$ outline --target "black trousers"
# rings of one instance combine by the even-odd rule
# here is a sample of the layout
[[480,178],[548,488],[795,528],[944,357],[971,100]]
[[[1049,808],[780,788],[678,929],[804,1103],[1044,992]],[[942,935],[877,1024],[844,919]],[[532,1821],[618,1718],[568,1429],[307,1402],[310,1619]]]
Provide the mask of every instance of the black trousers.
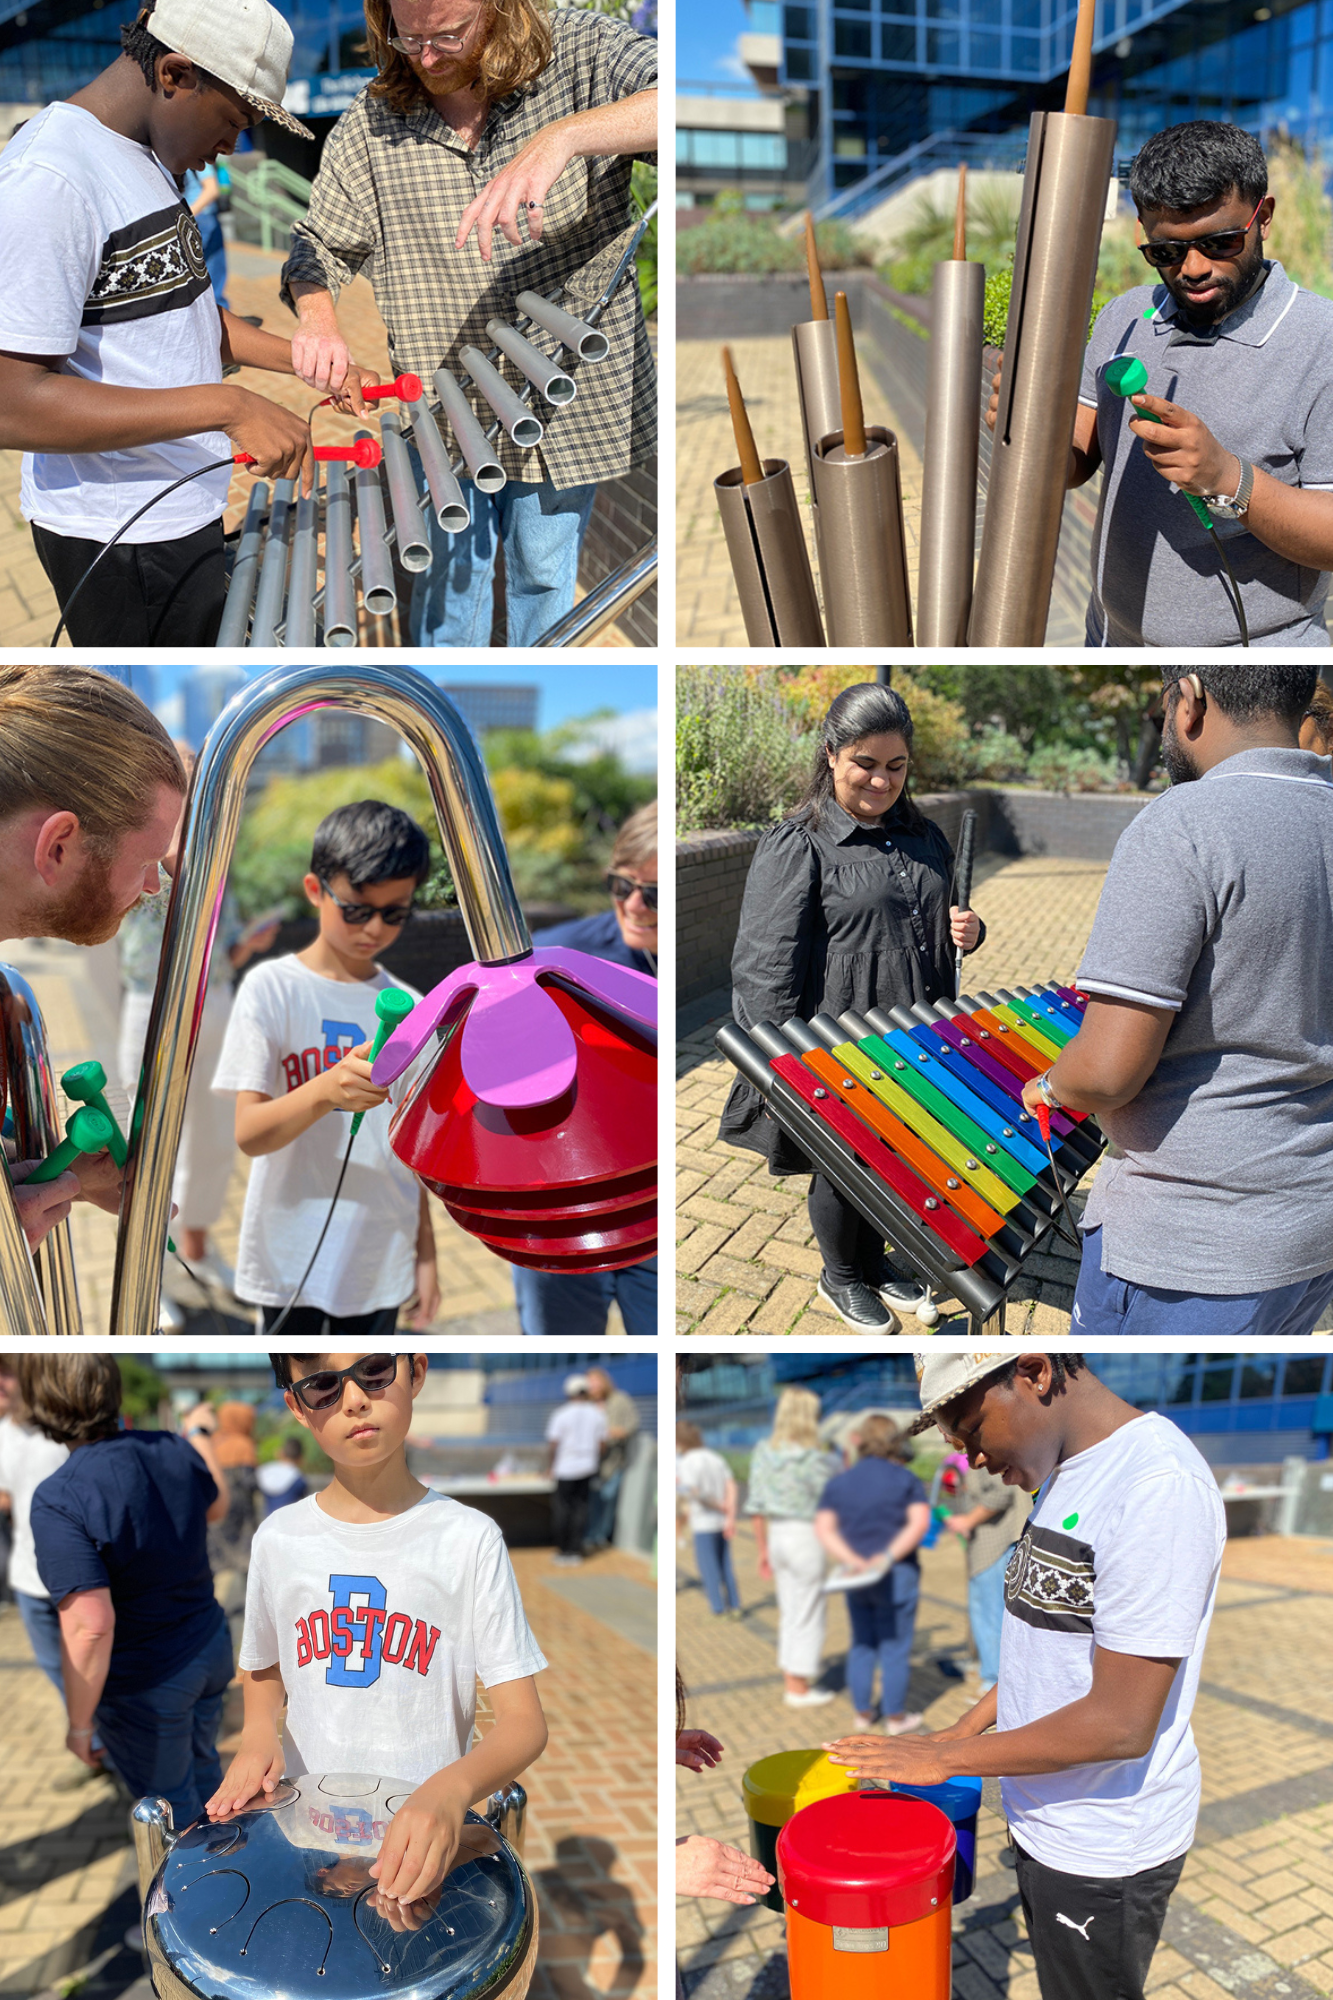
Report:
[[[220,520],[177,540],[114,546],[75,600],[67,627],[71,643],[79,647],[115,646],[206,647],[215,646],[226,593],[223,527]],[[32,531],[36,549],[62,611],[104,544],[58,534],[34,523]]]
[[1123,1878],[1084,1877],[1051,1869],[1028,1855],[1014,1841],[1019,1892],[1032,1945],[1042,2000],[1143,2000],[1146,1978],[1161,1934],[1169,1899],[1180,1877],[1185,1856]]
[[[312,1351],[353,1351],[362,1346],[373,1352],[375,1342],[391,1342],[396,1331],[399,1307],[384,1308],[358,1315],[339,1317],[327,1314],[319,1309],[298,1305],[291,1310],[278,1337],[292,1341],[326,1342],[325,1348]],[[266,1305],[260,1307],[265,1336],[282,1313],[283,1307]]]
[[559,1553],[569,1555],[581,1555],[585,1537],[592,1475],[576,1479],[558,1479],[551,1503],[552,1523]]

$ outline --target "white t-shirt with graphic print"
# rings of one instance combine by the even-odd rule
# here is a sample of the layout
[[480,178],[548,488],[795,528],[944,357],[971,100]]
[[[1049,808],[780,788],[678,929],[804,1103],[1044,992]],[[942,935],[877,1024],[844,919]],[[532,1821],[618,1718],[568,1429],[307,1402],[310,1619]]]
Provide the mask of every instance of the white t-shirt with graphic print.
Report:
[[1200,1798],[1200,1764],[1190,1725],[1226,1537],[1225,1511],[1213,1474],[1198,1450],[1169,1418],[1150,1412],[1062,1464],[1040,1490],[1006,1571],[998,1697],[998,1731],[1020,1728],[1084,1697],[1091,1689],[1094,1646],[1122,1654],[1181,1660],[1151,1748],[1140,1758],[1000,1780],[1004,1811],[1021,1849],[1052,1870],[1113,1879],[1144,1871],[1180,1856],[1192,1843]]
[[528,1625],[502,1533],[493,1519],[446,1496],[429,1493],[407,1513],[367,1525],[341,1522],[324,1513],[313,1495],[270,1516],[254,1535],[239,1667],[251,1672],[278,1665],[288,1700],[284,1745],[289,1775],[311,1770],[390,1774],[416,1784],[463,1756],[472,1744],[478,1678],[487,1688],[539,1672],[548,1665]]
[[[280,1098],[331,1066],[376,1033],[375,997],[380,991],[397,987],[419,1000],[416,990],[379,970],[365,983],[328,980],[291,955],[255,967],[240,984],[211,1088],[222,1094],[256,1090]],[[421,1184],[391,1151],[387,1135],[393,1107],[388,1103],[367,1113],[358,1131],[334,1217],[298,1303],[343,1318],[403,1304],[413,1294]],[[252,1304],[285,1305],[311,1256],[327,1215],[348,1140],[350,1113],[330,1111],[283,1149],[254,1158],[246,1195],[236,1264],[236,1296]]]
[[[42,358],[64,357],[59,372],[128,389],[167,390],[221,382],[221,321],[204,260],[199,228],[166,169],[148,147],[112,130],[84,108],[59,101],[37,114],[8,142],[0,159],[0,350]],[[232,447],[224,432],[206,431],[174,441],[101,452],[24,454],[20,510],[29,521],[65,536],[105,541],[143,504],[183,475],[230,455]],[[221,518],[231,477],[230,464],[187,483],[157,504],[122,539],[128,544],[181,539]]]

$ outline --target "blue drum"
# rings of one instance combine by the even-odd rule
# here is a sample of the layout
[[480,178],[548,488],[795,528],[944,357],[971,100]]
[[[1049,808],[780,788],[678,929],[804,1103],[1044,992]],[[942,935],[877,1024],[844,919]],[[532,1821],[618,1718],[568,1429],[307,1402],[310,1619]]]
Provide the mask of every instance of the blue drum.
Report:
[[983,1780],[978,1777],[963,1776],[935,1785],[914,1785],[895,1782],[889,1787],[893,1792],[925,1801],[936,1806],[953,1823],[957,1842],[953,1894],[955,1905],[964,1902],[972,1894],[975,1866],[977,1818],[981,1803]]

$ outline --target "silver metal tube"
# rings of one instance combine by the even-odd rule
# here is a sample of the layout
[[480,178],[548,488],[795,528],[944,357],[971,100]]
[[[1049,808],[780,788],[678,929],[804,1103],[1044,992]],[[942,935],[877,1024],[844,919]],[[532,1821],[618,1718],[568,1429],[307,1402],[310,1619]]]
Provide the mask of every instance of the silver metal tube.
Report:
[[979,263],[951,259],[934,266],[922,498],[916,642],[919,646],[965,646],[971,604],[975,555],[978,456],[985,268]]
[[269,500],[269,489],[266,483],[256,480],[251,487],[216,644],[220,647],[241,648],[245,646],[247,626],[259,573],[259,565],[264,543],[263,518]]
[[610,343],[605,335],[534,292],[526,290],[518,294],[515,302],[518,309],[532,321],[557,337],[567,350],[585,362],[594,362],[604,359],[609,352]]
[[521,371],[548,403],[558,407],[572,402],[577,394],[576,385],[572,378],[562,371],[553,359],[543,354],[515,329],[498,320],[487,321],[486,331],[493,342]]
[[316,642],[315,596],[318,564],[319,480],[320,467],[317,461],[311,495],[301,495],[297,502],[283,643],[285,648],[313,648]]
[[814,476],[813,464],[816,448],[823,437],[841,429],[842,423],[835,327],[833,320],[798,322],[792,329],[793,354],[805,447],[807,472],[813,492]]
[[[13,1116],[18,1159],[44,1159],[61,1140],[58,1094],[43,1017],[33,988],[16,968],[0,962],[0,1067],[8,1076],[8,1100]],[[30,1252],[18,1224],[16,1207],[9,1197],[9,1178],[0,1170],[5,1192],[0,1201],[9,1228],[0,1228],[0,1305],[7,1331],[74,1336],[83,1332],[68,1220],[53,1228],[35,1253]],[[27,1301],[13,1317],[11,1294]]]
[[749,643],[756,646],[825,645],[825,637],[801,516],[788,463],[773,457],[762,461],[763,479],[745,487],[740,467],[729,468],[713,482]]
[[658,579],[658,546],[655,539],[643,547],[627,562],[602,580],[565,617],[549,628],[536,643],[541,648],[584,646],[615,620],[616,616],[645,593]]
[[354,647],[357,641],[357,595],[352,573],[353,554],[352,499],[346,462],[329,460],[326,470],[324,597],[324,639],[326,647],[339,648]]
[[296,490],[296,481],[283,478],[274,483],[267,537],[255,600],[248,645],[252,648],[271,648],[276,644],[275,628],[281,621],[286,591],[287,570],[292,520],[292,504]]
[[[434,373],[433,382],[443,410],[474,484],[484,493],[496,493],[506,484],[506,477],[461,385],[449,371],[441,369]],[[411,405],[413,412],[423,406]]]
[[482,1817],[522,1859],[524,1847],[527,1795],[523,1786],[516,1781],[510,1781],[489,1797],[482,1811]]
[[396,411],[390,411],[381,418],[381,439],[399,560],[407,571],[417,573],[429,568],[432,551],[423,529],[423,516],[407,446],[402,435],[402,420]]
[[841,431],[820,441],[816,449],[814,468],[825,626],[829,647],[912,646],[913,640],[897,438],[881,426],[866,427],[866,452],[854,458],[845,454]]
[[439,526],[448,533],[457,533],[468,526],[470,515],[434,418],[423,396],[420,400],[409,405],[416,441]]
[[465,346],[459,351],[459,358],[479,392],[495,413],[505,431],[519,449],[531,449],[540,443],[545,427],[477,347]]
[[[389,545],[379,468],[357,468],[354,477],[359,533],[362,599],[368,612],[377,618],[389,615],[398,600]],[[358,439],[371,437],[369,432],[361,431],[356,434]]]
[[146,1797],[139,1800],[132,1809],[130,1817],[141,1907],[146,1900],[152,1881],[162,1861],[177,1839],[170,1802],[160,1797]]
[[[179,865],[165,919],[163,948],[144,1054],[143,1114],[139,1139],[127,1162],[111,1307],[112,1334],[147,1336],[157,1326],[164,1243],[170,1220],[171,1185],[196,1045],[207,967],[250,774],[260,751],[285,724],[323,708],[347,709],[382,721],[402,734],[426,773],[473,957],[490,965],[525,958],[532,946],[512,882],[493,799],[479,751],[464,721],[442,690],[415,670],[360,654],[353,670],[339,671],[325,663],[278,665],[241,688],[212,726],[194,771],[182,824]],[[17,1335],[34,1323],[31,1310],[10,1318],[9,1331]],[[13,1204],[0,1203],[0,1221]]]

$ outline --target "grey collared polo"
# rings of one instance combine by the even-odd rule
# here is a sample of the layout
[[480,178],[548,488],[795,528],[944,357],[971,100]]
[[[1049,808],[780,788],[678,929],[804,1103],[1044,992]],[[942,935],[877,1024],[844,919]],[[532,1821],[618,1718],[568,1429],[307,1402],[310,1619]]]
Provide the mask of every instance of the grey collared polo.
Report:
[[1138,1096],[1099,1121],[1122,1155],[1105,1161],[1092,1187],[1085,1225],[1102,1225],[1102,1269],[1124,1281],[1210,1296],[1271,1290],[1333,1269],[1333,784],[1329,761],[1299,750],[1253,749],[1228,758],[1197,781],[1173,787],[1141,811],[1117,842],[1077,982],[1083,990],[1175,1012],[1158,1066]]
[[[1093,547],[1087,642],[1097,646],[1236,646],[1240,638],[1215,549],[1184,496],[1155,471],[1129,426],[1132,410],[1103,383],[1105,365],[1122,354],[1139,356],[1148,368],[1147,392],[1179,404],[1200,418],[1222,445],[1288,485],[1317,490],[1333,489],[1333,301],[1300,289],[1274,261],[1260,290],[1207,337],[1188,329],[1164,285],[1138,286],[1110,303],[1097,318],[1085,357],[1079,401],[1095,407],[1104,470]],[[1269,549],[1239,522],[1220,521],[1217,528],[1240,583],[1252,644],[1325,647],[1324,607],[1330,574],[1302,567]]]

